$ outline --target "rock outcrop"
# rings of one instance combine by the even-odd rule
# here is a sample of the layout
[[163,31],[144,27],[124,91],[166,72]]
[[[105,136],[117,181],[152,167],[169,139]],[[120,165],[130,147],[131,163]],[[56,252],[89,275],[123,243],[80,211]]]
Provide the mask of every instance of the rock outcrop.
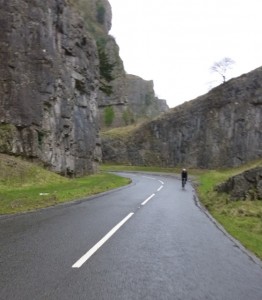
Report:
[[97,95],[98,91],[99,64],[96,45],[94,39],[89,35],[79,14],[64,0],[37,0],[33,1],[21,0],[19,1],[2,1],[0,9],[1,30],[0,35],[0,70],[1,74],[0,85],[0,134],[1,138],[0,151],[12,154],[20,155],[30,158],[41,160],[53,170],[66,175],[78,175],[95,172],[97,165],[101,158],[100,141],[98,135],[99,126],[98,121]]
[[[0,8],[0,22],[1,26],[0,39],[0,69],[1,73],[0,86],[0,152],[22,156],[43,162],[54,171],[65,175],[72,176],[95,172],[101,159],[101,148],[99,134],[100,127],[104,125],[104,117],[109,107],[114,113],[110,126],[121,126],[133,122],[136,116],[132,109],[140,110],[129,102],[134,99],[128,93],[129,81],[119,54],[119,48],[115,40],[109,33],[111,28],[112,14],[110,3],[106,0],[34,0],[2,1]],[[112,74],[113,80],[107,83],[112,86],[113,93],[107,94],[101,90],[101,85],[105,82],[101,75],[102,63],[101,52],[113,67]],[[145,115],[156,115],[158,107],[161,111],[164,106],[157,106],[158,98]],[[152,83],[150,93],[154,95]]]
[[134,115],[134,119],[145,118],[143,117],[153,118],[160,115],[160,113],[165,112],[169,110],[166,100],[162,100],[156,97],[154,90],[154,85],[152,80],[147,81],[139,77],[134,75],[129,74],[125,77],[127,77],[127,97],[130,108]]
[[[163,100],[156,97],[152,80],[147,81],[136,75],[126,74],[122,73],[121,76],[117,76],[115,80],[112,83],[114,93],[110,96],[102,95],[99,100],[100,118],[100,123],[102,128],[107,127],[111,128],[125,126],[141,120],[151,119],[169,110],[166,100]],[[114,117],[111,124],[106,124],[106,111],[109,106],[114,112]]]
[[230,178],[225,182],[219,185],[215,189],[216,191],[221,193],[221,192],[229,194],[231,200],[262,200],[262,166],[257,168],[251,169],[240,174]]
[[262,157],[262,67],[229,81],[215,88],[205,95],[176,107],[160,117],[134,130],[132,134],[120,137],[112,137],[109,133],[103,136],[102,148],[103,152],[103,161],[113,163],[125,163],[137,165],[181,166],[201,168],[214,168],[238,166],[249,161]]
[[[118,127],[126,125],[124,121],[123,117],[129,110],[128,100],[126,90],[126,74],[124,68],[123,62],[119,55],[119,48],[114,38],[109,35],[105,40],[105,50],[108,56],[109,61],[114,67],[112,73],[113,80],[108,83],[112,88],[112,94],[107,94],[99,90],[98,104],[99,110],[99,121],[101,128],[110,127]],[[112,109],[114,115],[111,121],[107,123],[107,118],[106,114],[108,109]]]
[[99,90],[98,101],[100,126],[103,128],[111,128],[124,126],[137,121],[141,118],[151,118],[159,115],[169,109],[165,100],[161,100],[156,97],[153,86],[153,81],[147,81],[137,76],[126,74],[123,62],[119,54],[119,48],[114,37],[110,35],[112,13],[110,3],[106,0],[70,0],[82,14],[84,21],[85,19],[86,26],[92,34],[107,63],[113,67],[111,74],[113,79],[107,82],[103,79],[102,80],[104,83],[112,88],[112,93],[106,93],[103,91]]

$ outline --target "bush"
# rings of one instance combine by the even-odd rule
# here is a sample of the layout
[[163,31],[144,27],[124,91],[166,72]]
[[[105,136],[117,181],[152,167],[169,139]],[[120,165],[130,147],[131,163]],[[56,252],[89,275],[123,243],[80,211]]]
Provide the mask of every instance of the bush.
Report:
[[109,106],[105,108],[104,113],[104,121],[106,126],[108,126],[112,125],[114,118],[115,115],[114,110],[112,106]]
[[125,124],[126,125],[128,125],[134,123],[135,119],[134,121],[134,117],[132,113],[129,109],[128,109],[124,111],[122,117]]

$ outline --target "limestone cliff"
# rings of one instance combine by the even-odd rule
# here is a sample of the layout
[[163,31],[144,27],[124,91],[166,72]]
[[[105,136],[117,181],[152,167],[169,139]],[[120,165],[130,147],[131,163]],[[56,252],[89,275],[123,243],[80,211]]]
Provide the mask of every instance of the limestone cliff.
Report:
[[262,200],[262,167],[258,167],[246,171],[242,173],[235,176],[231,177],[225,182],[215,187],[215,191],[220,192],[227,193],[229,196],[229,200]]
[[[110,126],[118,126],[132,122],[136,114],[132,110],[130,96],[127,91],[128,81],[115,39],[108,34],[111,28],[112,15],[110,3],[106,0],[20,0],[1,1],[0,6],[0,69],[1,73],[0,86],[0,152],[22,156],[43,162],[53,170],[62,174],[72,176],[95,172],[98,164],[101,159],[101,148],[99,136],[99,130],[104,124],[105,111],[109,108],[114,113]],[[102,89],[103,85],[107,88],[112,88],[112,93],[108,94]],[[156,114],[157,104],[147,114]],[[104,77],[102,71],[107,71],[112,67],[112,74],[107,73]]]
[[[148,81],[141,78],[135,75],[127,74],[123,74],[113,81],[113,90],[114,92],[110,97],[102,96],[99,101],[100,117],[101,127],[119,127],[131,124],[140,120],[151,119],[169,110],[166,100],[163,100],[156,97],[152,80]],[[114,116],[111,124],[106,124],[106,113],[108,108],[110,108],[114,111]]]
[[[82,15],[89,32],[91,32],[97,44],[107,63],[112,66],[112,80],[105,82],[103,78],[99,79],[112,89],[109,94],[99,90],[98,101],[100,126],[103,128],[124,126],[134,122],[140,118],[152,118],[169,109],[165,100],[158,99],[155,95],[152,81],[147,81],[137,76],[127,75],[124,66],[123,62],[119,54],[119,48],[114,37],[109,34],[111,27],[112,15],[111,6],[107,0],[70,0]],[[100,67],[104,66],[100,62]]]
[[127,75],[127,97],[129,105],[133,113],[135,118],[138,119],[142,117],[148,117],[150,118],[158,116],[161,112],[165,112],[169,110],[169,108],[165,100],[162,100],[156,97],[154,90],[154,85],[152,80],[147,81],[137,76],[133,75]]
[[40,160],[57,172],[68,175],[77,175],[94,172],[101,157],[100,142],[98,136],[99,129],[97,103],[99,68],[96,44],[84,27],[83,21],[71,6],[64,0],[33,0],[14,0],[10,1],[1,1],[0,12],[1,27],[0,38],[0,70],[1,74],[0,85],[0,151]]
[[205,95],[177,107],[160,117],[134,130],[132,134],[115,137],[110,136],[110,133],[104,135],[102,145],[104,162],[125,163],[137,165],[181,166],[203,168],[215,168],[237,166],[254,159],[262,158],[262,67],[227,82],[215,88]]

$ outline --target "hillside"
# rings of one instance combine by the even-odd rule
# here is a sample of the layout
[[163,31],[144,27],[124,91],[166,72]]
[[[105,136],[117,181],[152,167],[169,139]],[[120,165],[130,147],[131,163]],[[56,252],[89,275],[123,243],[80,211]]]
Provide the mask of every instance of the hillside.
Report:
[[79,178],[69,179],[44,169],[43,166],[34,164],[20,158],[2,154],[0,154],[0,215],[18,213],[25,212],[57,205],[61,203],[76,201],[82,201],[90,196],[131,183],[130,180],[113,174],[99,172],[99,173]]
[[127,133],[119,133],[115,130],[104,133],[102,137],[102,146],[103,162],[133,165],[150,165],[171,167],[182,166],[197,168],[218,168],[238,166],[245,163],[262,157],[262,67],[229,81],[215,88],[206,94],[183,104],[173,109],[152,121],[147,122]]

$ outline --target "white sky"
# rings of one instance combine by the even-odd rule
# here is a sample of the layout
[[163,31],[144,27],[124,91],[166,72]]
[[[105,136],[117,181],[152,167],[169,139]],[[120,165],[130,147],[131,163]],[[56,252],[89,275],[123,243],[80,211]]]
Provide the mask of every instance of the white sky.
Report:
[[109,0],[113,14],[111,35],[115,37],[120,50],[120,56],[123,60],[125,69],[127,73],[139,76],[146,80],[153,80],[155,93],[161,99],[167,100],[167,104],[172,107],[206,93],[211,88],[222,82],[218,74],[211,73],[210,68],[215,62],[219,61],[225,57],[229,57],[236,62],[227,78],[236,77],[262,66],[262,0]]

